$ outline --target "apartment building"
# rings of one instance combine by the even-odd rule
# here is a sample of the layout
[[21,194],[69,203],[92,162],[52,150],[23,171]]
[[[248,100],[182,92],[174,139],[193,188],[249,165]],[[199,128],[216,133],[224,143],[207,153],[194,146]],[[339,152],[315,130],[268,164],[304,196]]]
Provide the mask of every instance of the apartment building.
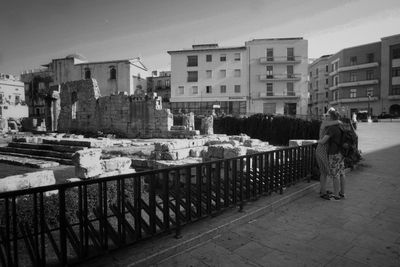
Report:
[[380,69],[381,51],[381,42],[376,42],[359,46],[344,49],[329,57],[328,63],[330,67],[330,71],[329,75],[331,80],[330,88],[331,94],[330,105],[338,109],[342,115],[349,117],[354,113],[366,112],[372,114],[378,114],[381,112],[380,95],[380,79],[381,73]]
[[246,77],[248,69],[245,46],[237,47],[219,47],[218,44],[204,44],[200,45],[193,45],[192,49],[173,51],[167,51],[171,56],[171,108],[173,112],[182,111],[193,112],[197,114],[205,114],[210,113],[213,109],[221,113],[238,115],[247,113],[247,103],[249,95],[248,85]]
[[[366,118],[368,114],[371,116],[377,116],[383,114],[388,114],[400,116],[400,34],[381,38],[381,41],[348,48],[346,48],[326,58],[329,71],[329,105],[338,109],[343,116],[349,117],[354,113],[358,114],[360,118]],[[310,77],[310,86],[309,90],[310,96],[309,113],[316,115],[322,114],[320,108],[320,93],[317,97],[315,93],[322,89],[320,79],[315,77],[317,67],[320,74],[321,72],[319,64],[323,65],[320,60],[309,65]],[[316,86],[317,81],[319,86],[317,90]]]
[[153,71],[151,77],[147,77],[147,92],[153,92],[157,93],[157,95],[162,97],[162,101],[165,102],[169,102],[171,97],[171,71],[160,71],[158,74],[157,71]]
[[25,103],[24,84],[15,77],[8,74],[4,74],[0,73],[0,118],[22,118],[28,116],[28,107]]
[[42,65],[42,69],[38,71],[28,71],[21,74],[21,80],[29,87],[35,76],[43,76],[43,72],[47,72],[50,82],[50,86],[72,81],[95,78],[96,79],[102,96],[114,94],[121,92],[125,92],[132,95],[136,92],[141,92],[145,93],[147,89],[147,83],[146,79],[148,71],[139,58],[128,59],[107,61],[89,62],[80,55],[74,54],[64,58],[54,59],[48,64]]
[[400,116],[400,34],[392,36],[381,38],[381,75],[382,79],[381,84],[381,97],[382,113],[390,114]]
[[179,110],[192,111],[196,113],[207,113],[214,109],[221,113],[239,115],[258,113],[285,114],[307,114],[307,92],[308,42],[302,38],[278,38],[276,39],[256,39],[246,42],[245,46],[229,47],[220,47],[216,44],[193,45],[191,49],[172,51],[167,51],[171,56],[171,106],[173,110]]
[[256,39],[246,42],[246,50],[249,58],[248,65],[248,86],[249,90],[248,113],[254,113],[282,114],[289,115],[303,115],[307,114],[308,97],[308,83],[307,79],[308,63],[308,41],[301,38],[275,38],[271,39]]
[[329,105],[329,72],[330,74],[329,68],[328,59],[330,55],[324,55],[312,62],[309,66],[309,94],[310,98],[308,103],[309,109],[308,113],[319,116],[327,112]]

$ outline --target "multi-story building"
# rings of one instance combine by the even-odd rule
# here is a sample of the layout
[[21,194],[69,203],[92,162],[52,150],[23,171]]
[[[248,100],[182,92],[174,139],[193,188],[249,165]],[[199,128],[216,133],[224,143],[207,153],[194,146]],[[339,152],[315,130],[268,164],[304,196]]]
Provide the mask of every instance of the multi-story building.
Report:
[[[102,96],[114,94],[121,92],[125,92],[129,94],[133,94],[137,91],[141,91],[146,92],[147,88],[147,84],[146,80],[147,74],[147,69],[140,60],[140,58],[95,62],[88,62],[81,56],[73,54],[61,59],[54,59],[49,63],[41,66],[45,67],[37,75],[42,76],[43,71],[47,72],[50,79],[50,85],[56,85],[70,81],[73,81],[92,78],[96,79]],[[36,72],[23,72],[21,78],[28,87],[32,80],[36,76]]]
[[245,46],[229,47],[220,47],[216,44],[193,45],[191,49],[172,51],[167,51],[171,56],[171,109],[176,110],[192,111],[196,113],[207,113],[214,109],[224,114],[242,115],[256,113],[293,114],[307,114],[307,41],[300,38],[279,38],[277,39],[257,39],[246,42]]
[[392,36],[381,38],[381,76],[382,80],[381,85],[381,95],[382,113],[388,113],[393,115],[400,116],[400,34]]
[[308,67],[309,76],[308,91],[310,98],[308,103],[309,109],[309,114],[317,115],[318,116],[322,114],[326,113],[329,107],[329,70],[328,59],[331,55],[325,55],[313,61]]
[[220,109],[221,112],[228,114],[246,114],[246,102],[249,95],[246,79],[247,72],[246,55],[246,47],[219,47],[218,44],[204,44],[202,45],[193,45],[192,49],[175,51],[167,51],[171,56],[171,108],[173,111],[182,110],[198,113],[207,113],[214,109]]
[[25,103],[24,84],[13,76],[8,74],[0,74],[0,117],[3,118],[15,118],[15,119],[19,118],[28,117],[28,107]]
[[[355,113],[365,119],[367,115],[374,116],[385,114],[400,115],[400,34],[392,36],[381,38],[381,41],[348,48],[346,48],[326,58],[329,71],[329,105],[337,108],[342,115],[348,117]],[[317,81],[320,85],[321,81],[315,78],[315,68],[322,61],[316,61],[309,65],[310,75],[310,100],[309,113],[320,115],[322,111],[319,106],[320,94],[317,103],[314,91]]]
[[372,114],[380,112],[380,73],[381,46],[380,42],[376,42],[359,46],[344,49],[329,57],[328,63],[330,67],[330,72],[329,76],[331,77],[330,89],[332,96],[330,105],[338,109],[342,115],[349,117],[354,113],[364,112],[368,112],[368,108]]
[[160,71],[158,75],[157,76],[157,71],[153,71],[151,77],[147,77],[147,92],[153,92],[157,93],[157,95],[162,97],[162,101],[164,102],[168,102],[170,101],[171,93],[171,85],[170,87],[171,79],[171,72],[169,71]]
[[326,113],[329,107],[329,70],[328,59],[330,55],[325,55],[312,62],[309,66],[309,105],[309,114],[318,115],[316,116]]
[[257,39],[246,42],[246,48],[248,56],[248,86],[249,90],[248,113],[264,113],[294,115],[298,114],[303,115],[307,114],[308,93],[307,88],[308,84],[307,80],[308,60],[308,41],[301,38],[277,38],[273,39]]

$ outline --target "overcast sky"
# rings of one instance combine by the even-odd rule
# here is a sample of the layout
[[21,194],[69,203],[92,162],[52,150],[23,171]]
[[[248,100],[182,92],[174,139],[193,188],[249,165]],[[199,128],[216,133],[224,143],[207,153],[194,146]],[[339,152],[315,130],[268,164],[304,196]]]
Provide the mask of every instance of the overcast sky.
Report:
[[166,51],[190,48],[192,44],[207,43],[217,43],[221,46],[242,46],[246,40],[258,38],[293,37],[303,37],[309,41],[309,58],[316,58],[326,54],[334,53],[343,48],[378,41],[383,37],[400,33],[400,0],[260,0],[30,0],[2,0],[0,12],[0,73],[18,74],[24,70],[37,68],[42,64],[50,62],[52,58],[61,58],[73,53],[83,54],[89,61],[95,61],[130,58],[140,56],[149,70],[166,70],[170,68],[170,57]]

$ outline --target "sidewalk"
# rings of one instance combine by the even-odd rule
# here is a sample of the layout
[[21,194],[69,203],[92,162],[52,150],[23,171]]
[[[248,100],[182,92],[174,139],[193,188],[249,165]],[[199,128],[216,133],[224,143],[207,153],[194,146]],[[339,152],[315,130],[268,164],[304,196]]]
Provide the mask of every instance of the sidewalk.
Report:
[[274,195],[247,204],[243,213],[233,210],[225,214],[199,222],[183,228],[183,239],[174,239],[171,235],[112,253],[84,264],[82,266],[246,266],[400,266],[400,166],[398,159],[400,152],[400,126],[378,124],[364,124],[359,128],[360,144],[365,159],[357,170],[348,173],[346,199],[338,201],[327,201],[318,197],[318,183],[301,184],[288,188],[284,195]]

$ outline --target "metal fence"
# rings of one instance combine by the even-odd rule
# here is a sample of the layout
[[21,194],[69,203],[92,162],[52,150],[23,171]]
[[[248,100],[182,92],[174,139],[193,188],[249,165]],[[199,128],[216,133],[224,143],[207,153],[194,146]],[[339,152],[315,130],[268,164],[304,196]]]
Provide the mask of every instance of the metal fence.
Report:
[[73,264],[101,254],[105,251],[123,247],[160,234],[174,232],[177,237],[184,225],[233,207],[243,208],[246,202],[274,192],[283,193],[283,189],[305,179],[310,179],[314,165],[315,145],[306,145],[216,161],[105,178],[0,193],[0,261],[3,266],[63,266]]

